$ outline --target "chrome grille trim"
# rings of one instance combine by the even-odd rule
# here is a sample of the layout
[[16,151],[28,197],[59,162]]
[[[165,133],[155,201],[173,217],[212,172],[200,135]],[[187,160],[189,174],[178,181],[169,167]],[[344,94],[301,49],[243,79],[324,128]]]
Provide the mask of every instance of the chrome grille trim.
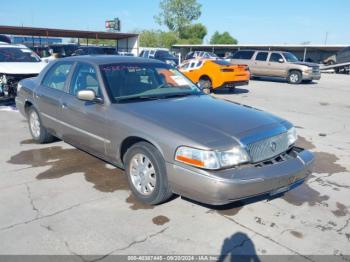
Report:
[[[252,164],[253,163],[255,163],[272,158],[288,150],[288,136],[286,132],[276,136],[270,137],[266,139],[255,142],[252,143],[247,145],[247,151],[250,156]],[[274,148],[274,143],[275,145],[275,150],[273,150]]]

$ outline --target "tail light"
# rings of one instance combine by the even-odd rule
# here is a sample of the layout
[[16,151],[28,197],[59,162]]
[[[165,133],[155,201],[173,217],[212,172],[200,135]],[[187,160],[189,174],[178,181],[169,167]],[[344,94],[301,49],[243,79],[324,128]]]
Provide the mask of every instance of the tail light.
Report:
[[222,67],[221,72],[234,72],[234,69],[230,68],[223,68]]

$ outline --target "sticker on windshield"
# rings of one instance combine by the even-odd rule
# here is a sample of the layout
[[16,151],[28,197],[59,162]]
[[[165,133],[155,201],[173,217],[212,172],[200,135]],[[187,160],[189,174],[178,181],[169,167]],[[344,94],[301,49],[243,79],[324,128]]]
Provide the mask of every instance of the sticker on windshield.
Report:
[[170,76],[173,81],[180,86],[184,86],[188,85],[188,83],[182,76],[178,76],[174,75],[175,76]]

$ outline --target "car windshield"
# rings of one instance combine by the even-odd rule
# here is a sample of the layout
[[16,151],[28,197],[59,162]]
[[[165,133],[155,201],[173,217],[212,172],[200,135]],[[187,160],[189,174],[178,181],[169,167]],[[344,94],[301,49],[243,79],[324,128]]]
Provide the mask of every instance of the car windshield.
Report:
[[41,61],[38,55],[37,55],[31,50],[27,48],[13,48],[8,47],[4,48],[0,48],[0,62],[39,62]]
[[287,62],[297,62],[299,61],[297,57],[293,54],[288,52],[287,52],[283,53],[283,54]]
[[198,87],[194,84],[177,70],[170,66],[165,64],[145,63],[125,63],[121,64],[113,64],[101,65],[100,68],[106,85],[113,103],[141,100],[154,99],[163,99],[173,97],[202,94]]

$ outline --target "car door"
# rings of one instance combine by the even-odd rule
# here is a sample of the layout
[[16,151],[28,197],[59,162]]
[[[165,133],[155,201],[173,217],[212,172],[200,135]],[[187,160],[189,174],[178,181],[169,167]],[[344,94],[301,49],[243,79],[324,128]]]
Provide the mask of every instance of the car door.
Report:
[[44,126],[52,133],[61,138],[63,128],[62,123],[63,118],[61,108],[61,98],[67,88],[67,80],[71,72],[74,62],[56,62],[47,72],[43,79],[41,83],[35,90],[35,103],[39,112]]
[[267,72],[268,64],[267,60],[268,56],[269,53],[265,51],[261,51],[257,52],[254,58],[254,62],[252,64],[250,68],[251,73],[255,76],[264,76],[268,75]]
[[283,57],[280,53],[276,52],[271,52],[268,60],[267,73],[268,76],[283,77],[285,77],[285,73],[287,70],[285,61]]
[[[78,63],[75,68],[70,80],[69,91],[61,96],[62,104],[62,113],[65,123],[63,139],[95,155],[104,156],[106,152],[105,149],[105,143],[110,143],[106,138],[106,127],[105,115],[106,107],[104,103],[104,99],[100,85],[100,79],[97,73],[97,69],[93,65],[85,63]],[[89,89],[94,91],[99,101],[94,102],[88,101],[82,101],[77,98],[77,93],[81,90],[85,90]]]

